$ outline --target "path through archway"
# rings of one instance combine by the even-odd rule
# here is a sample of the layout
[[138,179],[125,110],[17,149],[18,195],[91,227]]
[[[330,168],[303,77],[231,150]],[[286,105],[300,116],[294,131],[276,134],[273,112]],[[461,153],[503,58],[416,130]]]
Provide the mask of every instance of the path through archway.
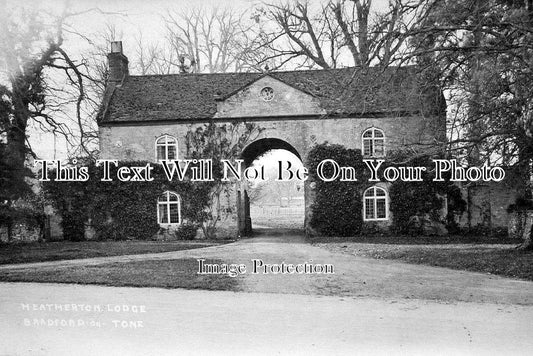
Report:
[[[299,152],[291,145],[285,141],[271,138],[256,141],[249,145],[242,153],[242,158],[245,162],[246,167],[252,167],[256,170],[264,173],[264,179],[259,178],[246,184],[243,191],[243,208],[241,213],[243,220],[243,233],[248,236],[255,235],[266,230],[303,230],[305,217],[304,182],[296,179],[285,181],[278,180],[280,165],[284,168],[290,167],[292,171],[300,169],[303,165]],[[288,178],[289,174],[285,173],[284,178]]]

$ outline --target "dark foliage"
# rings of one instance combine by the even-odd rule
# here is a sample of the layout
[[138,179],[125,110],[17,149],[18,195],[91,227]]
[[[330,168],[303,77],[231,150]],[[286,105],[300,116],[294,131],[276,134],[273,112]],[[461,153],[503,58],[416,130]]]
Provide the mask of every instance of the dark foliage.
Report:
[[7,226],[9,229],[13,223],[18,222],[24,221],[26,225],[33,227],[42,227],[45,217],[44,213],[31,208],[27,208],[13,207],[5,205],[0,205],[0,225]]
[[[101,181],[103,174],[103,169],[92,164],[88,167],[90,179],[85,182],[60,182],[54,181],[54,175],[50,174],[51,181],[43,183],[43,189],[63,218],[63,227],[66,238],[74,241],[83,239],[84,231],[84,223],[90,220],[97,233],[97,238],[118,240],[133,239],[151,239],[158,231],[160,227],[157,221],[157,213],[156,206],[158,197],[167,190],[175,192],[181,196],[181,210],[182,218],[186,221],[197,222],[202,216],[203,212],[209,201],[210,184],[206,183],[174,180],[168,181],[160,165],[152,164],[153,169],[152,173],[153,181],[143,182],[123,182],[117,179],[116,174],[117,168],[111,168],[112,181]],[[148,162],[119,163],[119,167],[145,166]]]
[[180,240],[193,240],[196,236],[198,228],[198,225],[190,223],[185,223],[178,227],[175,234],[177,239]]
[[524,211],[529,210],[533,210],[533,200],[522,197],[518,197],[520,198],[517,198],[515,203],[510,205],[507,209],[507,212],[510,213]]
[[[456,218],[462,214],[466,208],[466,202],[462,198],[460,190],[454,183],[449,181],[439,182],[433,181],[434,175],[431,171],[431,157],[424,156],[411,160],[406,166],[427,167],[426,171],[422,172],[422,181],[407,181],[398,180],[392,183],[389,189],[390,204],[389,208],[392,213],[393,219],[393,227],[396,232],[407,234],[419,234],[423,231],[416,230],[422,227],[414,227],[412,223],[412,217],[428,217],[433,221],[439,221],[445,223],[450,232],[457,232],[458,228]],[[441,218],[441,213],[447,199],[447,207],[448,211],[444,221]],[[392,163],[388,166],[394,166]]]
[[[326,236],[345,236],[356,235],[361,232],[363,222],[362,211],[362,193],[368,184],[368,171],[362,160],[361,150],[348,149],[340,145],[331,145],[326,143],[313,147],[308,156],[308,164],[310,179],[315,185],[315,201],[312,206],[312,217],[310,221],[310,226]],[[319,163],[327,158],[335,161],[341,166],[349,166],[355,168],[357,181],[343,181],[338,180],[326,182],[318,178],[316,170]],[[323,174],[327,177],[332,175],[333,167],[328,164]]]
[[24,178],[32,176],[31,171],[25,167],[21,169],[15,166],[6,154],[6,145],[0,141],[0,205],[4,204],[9,204],[13,201],[23,196],[33,194],[30,187]]

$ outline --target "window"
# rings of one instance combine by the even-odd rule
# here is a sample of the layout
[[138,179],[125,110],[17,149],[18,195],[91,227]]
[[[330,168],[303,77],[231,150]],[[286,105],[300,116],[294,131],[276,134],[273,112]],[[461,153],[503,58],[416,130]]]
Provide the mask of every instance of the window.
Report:
[[166,191],[158,198],[157,209],[158,223],[161,225],[177,225],[181,224],[181,200],[178,194],[172,192]]
[[363,199],[364,219],[365,221],[380,220],[388,220],[388,199],[386,191],[384,189],[374,186],[369,188],[364,192]]
[[362,136],[362,146],[363,156],[380,157],[385,156],[385,136],[382,130],[375,128],[370,128],[365,130]]
[[172,160],[177,159],[177,140],[173,136],[167,135],[163,135],[156,140],[156,161],[167,160]]
[[270,101],[273,99],[274,95],[274,90],[270,87],[265,87],[261,90],[260,95],[265,101]]

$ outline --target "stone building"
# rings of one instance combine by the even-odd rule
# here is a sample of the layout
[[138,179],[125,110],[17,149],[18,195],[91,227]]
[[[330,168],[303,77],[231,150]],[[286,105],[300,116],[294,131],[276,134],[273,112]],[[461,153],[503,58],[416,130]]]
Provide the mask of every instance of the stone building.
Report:
[[[295,154],[305,163],[308,152],[316,144],[327,142],[361,150],[365,157],[383,157],[391,150],[422,147],[444,141],[446,124],[445,102],[442,94],[436,87],[425,85],[414,67],[394,68],[344,69],[246,73],[153,75],[129,76],[127,57],[122,52],[122,43],[112,43],[112,53],[108,54],[110,74],[109,81],[99,118],[99,127],[101,158],[127,161],[142,160],[157,162],[162,159],[186,158],[185,136],[188,131],[209,122],[252,122],[264,129],[258,139],[250,144],[241,154],[247,166],[260,155],[272,149],[285,149]],[[379,184],[368,189],[364,194],[363,219],[387,225],[391,218],[388,207],[387,185]],[[249,220],[245,188],[236,182],[232,205],[235,212],[223,224],[228,233],[245,232]],[[159,203],[154,202],[154,209],[160,209],[159,223],[166,226],[180,223],[179,213],[175,213],[174,201],[181,199],[172,193],[161,192]],[[307,221],[313,199],[313,185],[306,182],[304,186]]]

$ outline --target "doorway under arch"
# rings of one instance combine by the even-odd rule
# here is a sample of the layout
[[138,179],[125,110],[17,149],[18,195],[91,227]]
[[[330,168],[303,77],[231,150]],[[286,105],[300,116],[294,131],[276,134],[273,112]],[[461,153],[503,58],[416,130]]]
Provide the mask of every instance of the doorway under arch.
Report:
[[276,180],[278,173],[278,161],[282,161],[283,168],[290,164],[293,171],[303,166],[301,155],[296,148],[284,140],[273,138],[265,138],[253,142],[244,149],[241,155],[246,168],[253,167],[257,170],[263,170],[267,180],[255,180],[243,185],[241,206],[239,210],[239,218],[241,234],[250,237],[256,228],[265,229],[304,229],[305,211],[304,182],[295,179],[291,181],[282,181]]

